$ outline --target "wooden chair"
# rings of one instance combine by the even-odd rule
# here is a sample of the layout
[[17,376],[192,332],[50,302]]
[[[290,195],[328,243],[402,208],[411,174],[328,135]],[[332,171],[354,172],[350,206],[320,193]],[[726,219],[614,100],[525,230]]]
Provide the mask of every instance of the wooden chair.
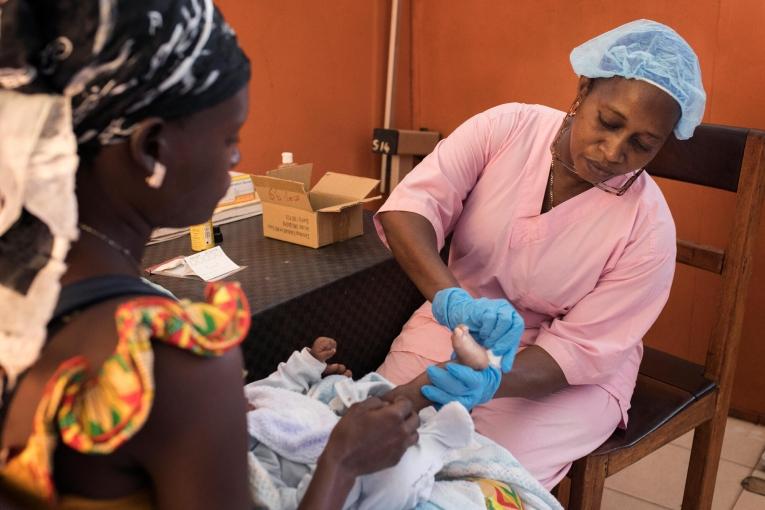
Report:
[[677,261],[721,275],[722,288],[705,364],[701,366],[650,348],[646,348],[632,402],[627,431],[618,430],[600,447],[588,456],[575,462],[571,470],[570,509],[594,510],[600,508],[605,479],[689,431],[695,429],[682,509],[710,509],[730,401],[757,230],[765,197],[765,132],[753,130],[702,124],[689,141],[671,139],[647,168],[650,175],[713,187],[736,193],[736,209],[729,243],[726,251],[678,240]]

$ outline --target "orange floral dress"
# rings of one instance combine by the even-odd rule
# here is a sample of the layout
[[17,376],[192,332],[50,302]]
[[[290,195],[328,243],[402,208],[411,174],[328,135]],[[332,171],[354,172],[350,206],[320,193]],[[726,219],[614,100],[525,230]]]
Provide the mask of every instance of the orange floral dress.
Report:
[[[104,363],[95,377],[86,377],[88,366],[85,357],[75,356],[62,363],[48,382],[35,414],[32,433],[24,449],[0,467],[0,474],[6,482],[43,500],[65,504],[66,498],[58,498],[53,482],[52,455],[59,441],[83,454],[110,454],[140,430],[146,421],[154,399],[154,386],[152,341],[160,341],[201,356],[218,356],[239,345],[249,330],[251,314],[244,294],[237,283],[212,283],[206,289],[204,303],[179,302],[165,297],[144,297],[134,299],[120,306],[115,315],[118,338],[116,350]],[[110,502],[92,502],[87,508],[111,508]],[[147,497],[139,496],[127,498],[139,502],[136,508],[151,500]],[[88,500],[76,498],[82,505]]]

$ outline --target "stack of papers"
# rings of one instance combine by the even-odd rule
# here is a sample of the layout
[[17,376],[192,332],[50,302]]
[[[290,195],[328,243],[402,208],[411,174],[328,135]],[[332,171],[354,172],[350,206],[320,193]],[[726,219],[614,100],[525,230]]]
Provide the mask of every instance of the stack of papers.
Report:
[[181,237],[189,233],[189,227],[185,227],[183,228],[163,228],[155,229],[152,233],[151,237],[147,245],[157,244],[158,243],[167,241]]
[[190,256],[180,256],[151,267],[146,270],[149,274],[195,279],[199,278],[207,282],[217,281],[244,269],[247,266],[240,266],[233,262],[223,251],[219,245],[211,249],[200,252]]
[[[255,216],[262,213],[262,204],[254,188],[250,175],[237,172],[231,172],[231,183],[226,194],[221,200],[215,210],[212,219],[214,225],[220,225]],[[148,245],[154,244],[178,238],[188,234],[190,228],[159,228],[153,232]]]

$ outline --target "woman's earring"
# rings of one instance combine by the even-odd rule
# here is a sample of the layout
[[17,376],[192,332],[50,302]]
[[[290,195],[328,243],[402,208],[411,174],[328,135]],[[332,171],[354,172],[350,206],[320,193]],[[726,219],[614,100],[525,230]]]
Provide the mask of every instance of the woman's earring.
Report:
[[241,154],[239,149],[235,148],[232,153],[230,160],[230,166],[231,168],[236,167],[239,163],[241,159]]
[[153,189],[158,189],[162,186],[166,173],[166,169],[165,165],[158,161],[155,160],[152,174],[146,178],[146,182],[149,187]]

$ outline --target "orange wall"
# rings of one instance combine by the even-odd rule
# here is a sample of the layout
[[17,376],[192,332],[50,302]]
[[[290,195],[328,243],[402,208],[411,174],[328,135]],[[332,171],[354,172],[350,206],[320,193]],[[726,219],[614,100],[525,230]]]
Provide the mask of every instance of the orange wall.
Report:
[[311,2],[303,0],[215,0],[236,32],[252,63],[253,77],[250,86],[250,115],[241,135],[242,162],[238,170],[251,173],[262,173],[277,166],[282,151],[292,151],[298,162],[314,162],[315,170],[322,173],[331,170],[373,177],[379,173],[379,161],[370,149],[373,128],[382,124],[388,31],[389,6],[387,1],[334,0],[330,2]]
[[[503,102],[516,101],[545,104],[565,110],[573,99],[576,80],[567,58],[572,47],[618,24],[643,17],[667,23],[681,33],[698,52],[709,100],[704,121],[765,129],[765,51],[762,37],[765,24],[765,3],[761,0],[644,0],[637,2],[595,0],[402,0],[395,127],[407,128],[427,127],[448,135],[461,121],[482,110]],[[218,0],[253,62],[250,118],[243,132],[243,171],[261,173],[277,165],[280,151],[292,150],[299,161],[314,161],[319,171],[336,170],[367,176],[379,177],[379,159],[369,151],[372,128],[382,125],[390,0],[279,1]],[[714,277],[680,266],[667,307],[646,342],[702,362],[714,314],[713,302],[719,289]],[[761,366],[765,361],[765,315],[760,312],[765,304],[765,263],[755,263],[733,406],[765,420],[765,379]],[[728,193],[660,182],[675,215],[679,236],[704,243],[724,245],[735,202]],[[757,258],[765,261],[765,224],[763,220]]]

